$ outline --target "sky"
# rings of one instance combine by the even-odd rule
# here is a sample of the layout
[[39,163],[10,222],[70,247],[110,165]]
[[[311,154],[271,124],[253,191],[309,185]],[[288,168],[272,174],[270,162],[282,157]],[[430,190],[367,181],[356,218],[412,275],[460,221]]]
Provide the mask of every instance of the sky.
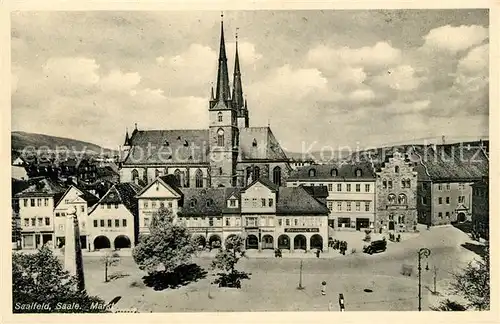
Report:
[[[488,136],[489,92],[489,19],[487,10],[397,10],[233,11],[223,12],[229,71],[233,72],[236,28],[239,35],[239,50],[244,94],[247,99],[251,126],[270,126],[284,148],[291,151],[320,150],[324,147],[368,147],[416,141],[429,138],[466,139]],[[73,138],[116,149],[123,144],[126,129],[132,131],[136,122],[139,129],[202,129],[208,127],[208,103],[211,85],[215,84],[220,32],[220,11],[177,11],[150,12],[89,11],[85,12],[13,12],[11,16],[12,100],[12,129]]]

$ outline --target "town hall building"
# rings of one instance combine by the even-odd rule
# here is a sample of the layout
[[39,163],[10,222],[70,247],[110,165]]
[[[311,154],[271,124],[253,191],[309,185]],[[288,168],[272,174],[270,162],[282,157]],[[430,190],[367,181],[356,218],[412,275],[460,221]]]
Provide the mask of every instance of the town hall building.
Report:
[[221,22],[221,34],[216,88],[212,88],[211,97],[208,103],[209,117],[209,129],[193,130],[139,130],[136,125],[134,130],[130,135],[126,133],[121,159],[120,182],[134,182],[144,186],[154,181],[157,177],[174,174],[180,188],[191,188],[244,187],[255,179],[264,178],[279,186],[284,186],[285,180],[292,169],[285,153],[269,127],[250,127],[250,119],[248,105],[243,95],[242,80],[239,59],[237,38],[232,90],[230,86],[225,44],[223,22]]

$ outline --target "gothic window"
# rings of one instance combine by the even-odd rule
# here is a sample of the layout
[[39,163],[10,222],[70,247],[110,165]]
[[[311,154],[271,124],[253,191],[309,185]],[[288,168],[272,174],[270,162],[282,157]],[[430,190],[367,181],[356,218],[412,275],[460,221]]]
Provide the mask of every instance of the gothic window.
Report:
[[398,204],[401,205],[406,205],[407,198],[405,194],[399,194],[398,199]]
[[259,179],[260,177],[260,169],[257,165],[254,169],[254,171],[255,179]]
[[273,183],[279,186],[281,186],[281,168],[278,166],[276,166],[273,170]]
[[220,146],[224,146],[224,131],[223,129],[219,129],[217,133],[217,145]]
[[358,168],[355,172],[356,177],[361,177],[362,175],[362,171],[359,169]]
[[391,205],[395,203],[396,201],[396,196],[393,194],[389,194],[388,197],[388,201],[390,205],[391,203]]
[[330,173],[332,177],[337,177],[338,175],[338,170],[336,169],[332,169]]
[[201,170],[199,169],[198,169],[195,174],[195,184],[196,188],[202,188],[203,186],[203,174]]
[[177,186],[181,186],[182,181],[181,183],[182,178],[181,175],[181,171],[178,169],[177,168],[174,172],[174,175],[176,179],[177,185]]
[[223,116],[222,112],[219,112],[218,115],[218,122],[222,122],[223,120]]
[[395,166],[395,173],[399,173],[399,166]]
[[309,177],[315,177],[316,175],[316,170],[314,169],[310,169],[309,172]]
[[252,177],[252,172],[251,167],[247,167],[246,170],[246,183],[248,184],[249,179]]
[[132,172],[132,181],[134,181],[139,178],[139,174],[137,170],[135,169],[133,169]]

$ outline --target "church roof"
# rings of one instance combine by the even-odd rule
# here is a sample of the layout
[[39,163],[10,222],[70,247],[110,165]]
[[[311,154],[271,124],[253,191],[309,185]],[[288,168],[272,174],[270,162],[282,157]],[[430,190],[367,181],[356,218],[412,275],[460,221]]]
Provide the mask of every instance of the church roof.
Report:
[[240,138],[241,154],[238,161],[253,160],[275,160],[279,161],[288,160],[287,156],[274,136],[270,128],[268,127],[250,127],[240,129]]
[[124,165],[147,164],[158,164],[162,165],[169,164],[193,164],[208,163],[207,159],[209,151],[208,141],[209,135],[208,129],[204,130],[155,130],[135,131],[130,140],[132,146],[129,154],[123,163]]

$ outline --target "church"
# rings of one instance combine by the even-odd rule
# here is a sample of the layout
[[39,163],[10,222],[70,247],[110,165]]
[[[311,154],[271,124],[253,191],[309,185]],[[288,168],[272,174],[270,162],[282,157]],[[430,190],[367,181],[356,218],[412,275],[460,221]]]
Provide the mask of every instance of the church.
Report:
[[250,127],[250,118],[247,102],[244,98],[238,51],[238,42],[236,38],[236,47],[232,89],[230,85],[225,45],[223,21],[221,21],[220,44],[216,88],[211,90],[211,97],[208,101],[209,119],[209,129],[191,130],[141,130],[136,127],[130,135],[127,130],[121,154],[120,182],[134,182],[144,186],[154,181],[157,177],[172,174],[176,177],[179,187],[185,188],[244,187],[254,180],[264,178],[279,186],[284,186],[286,178],[292,169],[285,153],[269,127]]

